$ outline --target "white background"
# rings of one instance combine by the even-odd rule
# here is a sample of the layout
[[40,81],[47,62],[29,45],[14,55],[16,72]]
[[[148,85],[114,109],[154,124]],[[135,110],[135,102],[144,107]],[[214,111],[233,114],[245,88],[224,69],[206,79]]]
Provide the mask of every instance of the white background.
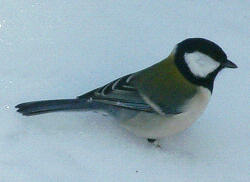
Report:
[[[191,181],[208,181],[245,182],[250,180],[249,172],[250,150],[250,122],[249,115],[250,97],[249,56],[250,44],[249,37],[250,1],[245,0],[237,1],[164,1],[140,0],[136,1],[60,0],[0,0],[0,182],[69,182],[101,181],[114,182]],[[14,106],[19,103],[28,101],[46,99],[73,98],[123,75],[145,68],[165,58],[177,43],[189,37],[203,37],[214,41],[224,49],[230,59],[240,67],[235,70],[225,70],[217,77],[211,102],[202,117],[190,128],[181,134],[161,140],[162,149],[157,148],[119,127],[115,121],[98,113],[84,112],[60,112],[30,117],[25,117],[15,112]]]

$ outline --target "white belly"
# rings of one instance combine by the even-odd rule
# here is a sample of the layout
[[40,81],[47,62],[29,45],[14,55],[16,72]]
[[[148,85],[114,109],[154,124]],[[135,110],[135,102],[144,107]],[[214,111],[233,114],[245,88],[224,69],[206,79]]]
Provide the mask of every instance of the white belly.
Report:
[[200,87],[198,93],[191,99],[187,102],[184,108],[185,112],[181,113],[182,114],[164,116],[157,114],[142,112],[140,112],[133,117],[133,118],[126,121],[121,122],[121,125],[136,135],[141,137],[152,138],[156,139],[175,134],[184,130],[188,128],[192,123],[198,119],[205,109],[210,99],[211,93],[207,88]]

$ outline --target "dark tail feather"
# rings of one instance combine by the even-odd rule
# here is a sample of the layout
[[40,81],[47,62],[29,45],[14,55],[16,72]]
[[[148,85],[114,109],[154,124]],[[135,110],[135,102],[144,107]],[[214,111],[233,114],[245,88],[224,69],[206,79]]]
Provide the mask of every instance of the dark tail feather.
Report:
[[19,112],[23,114],[28,116],[31,115],[39,114],[56,111],[65,110],[71,110],[84,109],[90,108],[91,110],[91,104],[93,108],[93,102],[92,104],[86,100],[80,99],[65,99],[63,100],[52,100],[38,101],[23,103],[16,106],[14,107],[18,108],[17,112]]

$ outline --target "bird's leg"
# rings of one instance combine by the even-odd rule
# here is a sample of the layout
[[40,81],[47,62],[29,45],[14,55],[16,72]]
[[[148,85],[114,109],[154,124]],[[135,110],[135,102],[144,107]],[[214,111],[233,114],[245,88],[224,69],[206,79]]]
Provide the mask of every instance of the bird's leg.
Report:
[[149,138],[146,140],[150,143],[153,143],[157,140],[155,139]]
[[147,141],[151,144],[155,145],[156,147],[161,148],[161,147],[157,139],[148,138]]

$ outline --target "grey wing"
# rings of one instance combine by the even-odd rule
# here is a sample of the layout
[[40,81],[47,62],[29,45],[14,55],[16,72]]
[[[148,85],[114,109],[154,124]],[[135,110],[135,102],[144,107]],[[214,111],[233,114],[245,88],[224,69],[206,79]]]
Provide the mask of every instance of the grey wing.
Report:
[[78,99],[89,99],[87,100],[111,105],[128,109],[141,111],[148,112],[155,112],[150,105],[147,104],[139,94],[137,89],[130,84],[130,80],[132,79],[133,75],[134,74],[130,74],[125,76],[111,82],[107,84],[102,87],[96,89],[78,97]]

